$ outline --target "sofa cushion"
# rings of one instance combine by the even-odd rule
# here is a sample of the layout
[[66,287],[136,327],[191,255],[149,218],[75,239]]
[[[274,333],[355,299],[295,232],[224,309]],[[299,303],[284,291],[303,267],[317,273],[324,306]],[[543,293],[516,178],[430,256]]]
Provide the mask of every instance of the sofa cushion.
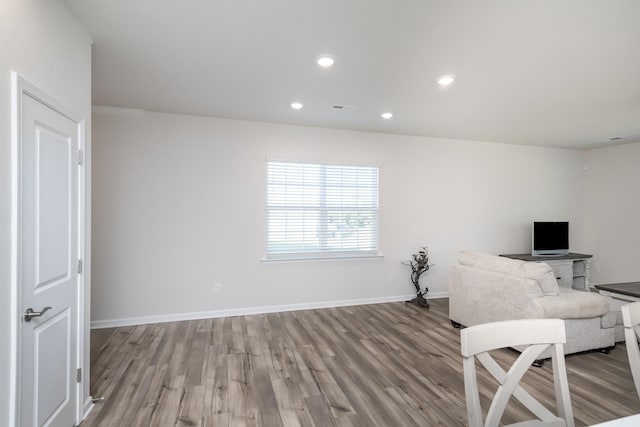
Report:
[[459,264],[468,266],[520,277],[532,279],[536,281],[540,287],[544,295],[559,295],[559,288],[553,271],[548,264],[539,262],[530,262],[512,259],[493,255],[472,253],[471,252],[461,251],[459,258]]
[[545,318],[580,319],[602,316],[608,313],[609,309],[609,303],[607,298],[595,293],[562,288],[558,296],[544,296],[536,299],[535,303],[541,307]]

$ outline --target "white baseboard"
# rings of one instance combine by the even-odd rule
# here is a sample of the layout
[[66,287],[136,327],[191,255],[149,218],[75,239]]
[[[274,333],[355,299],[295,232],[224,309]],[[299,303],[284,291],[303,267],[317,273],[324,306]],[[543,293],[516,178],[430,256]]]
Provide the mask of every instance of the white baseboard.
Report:
[[[272,306],[250,307],[234,309],[172,314],[116,319],[91,321],[91,328],[96,329],[147,324],[213,318],[281,312],[337,307],[406,301],[416,296],[415,293],[405,295],[333,301],[328,301],[316,303],[306,303]],[[436,292],[428,294],[427,299],[435,299],[448,297],[448,292]]]
[[88,416],[92,409],[93,409],[94,405],[92,398],[92,396],[89,396],[86,400],[84,404],[83,412],[83,416],[82,420],[85,420]]

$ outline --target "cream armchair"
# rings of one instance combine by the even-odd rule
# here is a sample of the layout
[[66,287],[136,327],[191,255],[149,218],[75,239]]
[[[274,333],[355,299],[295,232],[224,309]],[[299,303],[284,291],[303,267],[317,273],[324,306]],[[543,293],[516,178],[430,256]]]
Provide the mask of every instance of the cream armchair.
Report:
[[458,264],[453,267],[448,281],[449,295],[449,317],[454,327],[467,326],[505,320],[547,318],[559,318],[564,320],[567,339],[564,352],[568,354],[597,349],[607,353],[615,344],[615,315],[609,312],[609,304],[608,299],[595,293],[563,288],[559,288],[550,266],[546,263],[528,262],[490,255],[461,252]]

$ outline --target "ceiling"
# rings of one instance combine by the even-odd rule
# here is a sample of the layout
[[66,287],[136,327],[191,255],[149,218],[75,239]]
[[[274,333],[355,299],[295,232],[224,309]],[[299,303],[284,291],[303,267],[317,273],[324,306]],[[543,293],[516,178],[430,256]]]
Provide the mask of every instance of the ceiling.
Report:
[[[93,37],[93,105],[136,108],[145,110],[378,132],[583,149],[640,141],[640,1],[634,0],[171,0],[65,0]],[[334,66],[325,70],[315,63],[317,55],[327,53],[335,58]],[[443,74],[455,74],[456,81],[445,89],[435,82]],[[297,112],[289,106],[296,100],[305,105]],[[391,110],[393,118],[384,121],[379,114]],[[351,107],[344,109],[332,108],[337,104]]]

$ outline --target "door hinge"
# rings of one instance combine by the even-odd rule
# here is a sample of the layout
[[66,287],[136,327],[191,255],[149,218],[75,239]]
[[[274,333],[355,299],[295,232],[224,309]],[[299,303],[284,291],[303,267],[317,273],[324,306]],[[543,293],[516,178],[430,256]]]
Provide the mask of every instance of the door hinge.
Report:
[[76,379],[79,384],[82,380],[82,369],[80,368],[79,367],[76,371]]
[[77,272],[78,274],[82,274],[83,272],[83,263],[82,259],[79,259],[77,263]]
[[84,157],[83,152],[82,150],[78,150],[78,156],[77,161],[78,165],[83,165],[84,161]]

